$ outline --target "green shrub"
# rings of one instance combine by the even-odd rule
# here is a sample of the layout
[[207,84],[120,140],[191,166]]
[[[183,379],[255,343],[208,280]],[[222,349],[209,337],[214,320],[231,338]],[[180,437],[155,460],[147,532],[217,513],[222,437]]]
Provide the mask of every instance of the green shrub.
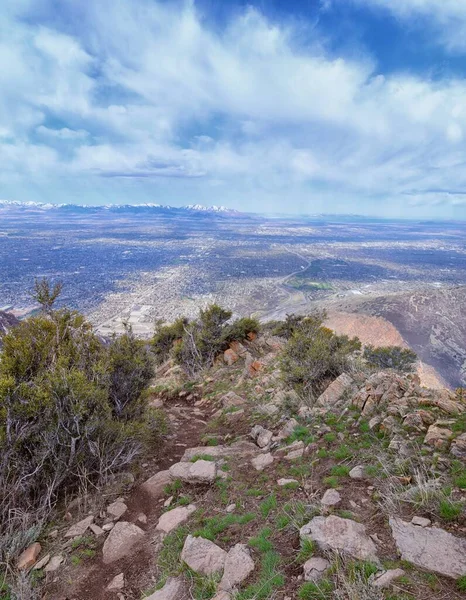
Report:
[[175,342],[183,337],[186,328],[188,324],[188,320],[183,318],[179,318],[172,324],[164,324],[160,321],[157,321],[155,325],[155,332],[152,341],[152,348],[157,364],[161,364],[169,358],[173,349]]
[[339,375],[348,368],[350,356],[362,346],[357,338],[350,339],[346,336],[338,336],[329,329],[322,326],[323,320],[322,313],[305,318],[296,323],[280,358],[280,366],[283,378],[286,384],[292,387],[303,397],[313,400],[324,390],[327,383]]
[[417,359],[416,353],[409,349],[403,348],[397,346],[379,347],[375,347],[370,345],[365,347],[363,354],[363,356],[368,365],[378,370],[383,369],[394,369],[403,373],[412,372],[414,369],[414,365]]
[[234,341],[241,341],[247,339],[248,334],[251,333],[257,334],[260,330],[260,324],[258,320],[250,317],[244,317],[239,319],[238,319],[231,324],[226,326],[223,335],[223,340],[227,343]]

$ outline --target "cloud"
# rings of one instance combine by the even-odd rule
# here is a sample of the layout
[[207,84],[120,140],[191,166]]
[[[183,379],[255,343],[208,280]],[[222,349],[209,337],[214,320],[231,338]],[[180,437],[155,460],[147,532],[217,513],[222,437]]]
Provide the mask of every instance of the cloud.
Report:
[[[144,199],[151,193],[164,203],[210,202],[223,204],[226,197],[237,207],[258,210],[274,207],[313,212],[321,203],[327,210],[380,212],[391,210],[396,197],[400,210],[441,209],[440,203],[406,203],[407,195],[421,198],[436,189],[446,190],[444,206],[462,206],[448,191],[453,182],[457,190],[466,186],[464,163],[466,120],[466,82],[450,78],[434,81],[409,73],[378,73],[376,57],[368,55],[354,58],[329,53],[315,30],[297,31],[295,25],[271,22],[254,7],[234,14],[223,29],[210,27],[193,2],[173,2],[106,0],[78,4],[64,2],[58,14],[51,0],[40,0],[40,13],[33,10],[35,3],[20,2],[14,11],[0,16],[0,157],[3,167],[0,182],[15,198],[20,193],[53,193],[57,181],[66,181],[65,190],[92,189],[106,196],[104,201],[121,201],[128,188],[111,184],[115,180],[131,182],[131,200]],[[330,12],[338,3],[323,3]]]

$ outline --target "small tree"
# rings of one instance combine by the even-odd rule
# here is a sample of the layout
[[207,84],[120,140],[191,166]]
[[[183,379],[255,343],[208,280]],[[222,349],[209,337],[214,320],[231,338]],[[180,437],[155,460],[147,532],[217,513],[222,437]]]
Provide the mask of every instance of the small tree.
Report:
[[397,346],[377,347],[370,345],[365,347],[363,356],[369,366],[377,370],[384,369],[393,369],[403,373],[413,372],[417,358],[416,353],[409,349]]
[[62,282],[58,282],[52,286],[51,282],[46,278],[36,278],[32,295],[33,299],[40,304],[43,312],[50,315],[53,309],[55,303],[62,291],[63,286]]

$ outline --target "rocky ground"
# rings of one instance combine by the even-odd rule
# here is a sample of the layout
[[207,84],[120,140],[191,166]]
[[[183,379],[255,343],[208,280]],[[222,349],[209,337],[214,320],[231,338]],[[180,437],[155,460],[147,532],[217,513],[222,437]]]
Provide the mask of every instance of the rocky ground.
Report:
[[185,382],[179,368],[169,363],[159,369],[152,392],[152,403],[166,413],[169,428],[163,444],[141,462],[134,474],[121,474],[105,492],[89,493],[67,504],[39,541],[21,556],[17,569],[32,572],[42,581],[45,600],[212,600],[390,600],[463,598],[466,592],[466,402],[449,391],[422,388],[417,375],[346,373],[333,382],[311,408],[281,384],[277,363],[280,340],[262,336],[243,345],[235,343],[199,383]]

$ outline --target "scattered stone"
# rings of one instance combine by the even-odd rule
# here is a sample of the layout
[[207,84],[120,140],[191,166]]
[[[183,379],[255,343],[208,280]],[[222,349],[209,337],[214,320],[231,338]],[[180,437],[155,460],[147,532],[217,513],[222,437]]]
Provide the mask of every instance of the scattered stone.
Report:
[[217,472],[217,466],[215,462],[200,459],[193,463],[180,462],[173,465],[169,468],[170,476],[174,479],[179,479],[187,483],[196,484],[211,483],[216,480]]
[[288,486],[286,485],[292,484],[296,484],[300,483],[295,479],[289,478],[290,479],[284,478],[279,478],[281,479],[277,480],[277,485],[281,487]]
[[424,439],[424,443],[433,447],[439,450],[444,450],[448,446],[449,440],[452,434],[452,431],[446,427],[442,427],[437,424],[434,424],[430,426]]
[[17,566],[18,570],[27,570],[31,568],[35,564],[40,553],[42,549],[40,543],[36,542],[32,544],[21,553],[18,559]]
[[45,556],[39,561],[34,565],[33,570],[40,570],[46,566],[50,560],[50,554],[48,554]]
[[97,525],[93,523],[89,527],[96,537],[99,537],[105,533],[103,529]]
[[236,507],[236,504],[231,504],[227,506],[226,511],[227,513],[231,513],[235,511]]
[[224,550],[209,540],[199,537],[195,537],[188,535],[185,541],[181,555],[181,560],[185,562],[191,569],[197,573],[204,575],[210,575],[222,571],[224,567],[227,554]]
[[111,522],[103,525],[102,526],[103,531],[107,532],[113,529],[115,523]]
[[355,479],[364,479],[365,477],[365,471],[364,467],[365,466],[357,465],[350,470],[349,474],[350,478]]
[[127,506],[124,502],[118,501],[117,501],[107,506],[107,513],[116,520],[120,519],[125,513],[127,510]]
[[238,354],[232,349],[230,348],[225,351],[223,356],[224,360],[225,363],[229,366],[233,365],[239,358]]
[[378,563],[375,544],[365,532],[365,526],[350,519],[346,519],[333,515],[326,517],[321,516],[315,517],[306,525],[301,528],[300,533],[301,537],[305,539],[310,539],[316,542],[322,551],[329,550],[340,551],[360,560],[371,560]]
[[68,530],[65,534],[65,538],[79,537],[83,536],[86,532],[90,525],[94,521],[94,517],[95,516],[91,515],[75,524],[71,527]]
[[341,501],[341,496],[338,491],[332,488],[328,489],[327,489],[323,496],[321,500],[321,504],[326,507],[334,506],[340,503]]
[[52,539],[56,539],[58,537],[58,533],[59,533],[57,529],[55,529],[49,533],[48,537]]
[[290,452],[292,452],[298,450],[304,450],[305,444],[304,446],[304,442],[300,440],[296,440],[291,444],[287,446],[285,446],[276,450],[276,454],[279,455],[284,455]]
[[295,460],[302,457],[304,454],[304,448],[299,448],[288,453],[284,458],[286,460],[290,461]]
[[271,441],[273,436],[272,432],[259,425],[257,425],[252,428],[250,436],[251,435],[252,438],[261,449],[269,445]]
[[226,394],[221,398],[223,408],[242,407],[246,402],[246,400],[235,393],[235,392],[231,391]]
[[343,373],[333,381],[319,397],[316,402],[316,406],[334,406],[343,396],[348,388],[351,388],[354,383],[353,379],[347,374]]
[[397,517],[389,518],[389,523],[398,549],[401,554],[401,558],[421,568],[457,579],[466,575],[466,539],[456,537],[444,530],[436,527],[420,527],[403,521]]
[[160,471],[147,480],[146,482],[142,484],[141,488],[150,495],[153,499],[157,499],[163,496],[164,492],[164,488],[171,483],[171,478],[168,470]]
[[138,523],[143,524],[141,525],[146,525],[148,521],[147,517],[144,513],[140,513],[137,518]]
[[277,440],[280,440],[285,439],[291,435],[294,431],[294,429],[298,426],[298,422],[293,418],[289,419],[288,419],[280,430],[276,437]]
[[106,540],[103,546],[103,561],[105,564],[109,564],[128,555],[134,546],[142,541],[144,537],[144,531],[135,525],[129,522],[119,521],[114,526]]
[[225,560],[223,576],[219,586],[221,590],[231,590],[244,581],[254,570],[255,566],[254,562],[246,545],[242,544],[236,544],[228,553]]
[[165,513],[160,517],[155,530],[161,531],[167,534],[189,519],[190,515],[196,510],[196,506],[191,504],[192,505],[177,507]]
[[466,433],[463,433],[455,439],[452,443],[450,450],[451,454],[452,454],[457,458],[462,459],[466,459]]
[[324,575],[328,568],[331,566],[329,560],[319,557],[312,557],[304,563],[303,567],[304,573],[304,581],[318,582]]
[[427,527],[431,525],[431,521],[430,519],[417,516],[414,516],[411,521],[412,524],[418,526],[423,527]]
[[381,589],[389,587],[393,581],[403,576],[406,572],[402,569],[398,568],[396,569],[388,570],[377,576],[372,582],[373,586]]
[[255,443],[244,441],[240,441],[228,446],[206,446],[190,448],[185,451],[181,460],[181,462],[189,462],[196,456],[207,454],[215,458],[221,458],[234,457],[235,459],[257,455],[260,451]]
[[61,555],[56,555],[54,556],[53,556],[45,567],[44,571],[47,573],[56,572],[64,561],[64,557]]
[[185,600],[188,596],[185,582],[180,578],[168,578],[163,588],[157,591],[144,600]]
[[270,452],[268,453],[261,454],[251,460],[251,463],[253,466],[257,471],[262,471],[268,466],[273,463],[274,460],[272,455]]
[[125,584],[124,575],[123,573],[120,573],[113,578],[107,586],[107,591],[115,591],[124,589]]

